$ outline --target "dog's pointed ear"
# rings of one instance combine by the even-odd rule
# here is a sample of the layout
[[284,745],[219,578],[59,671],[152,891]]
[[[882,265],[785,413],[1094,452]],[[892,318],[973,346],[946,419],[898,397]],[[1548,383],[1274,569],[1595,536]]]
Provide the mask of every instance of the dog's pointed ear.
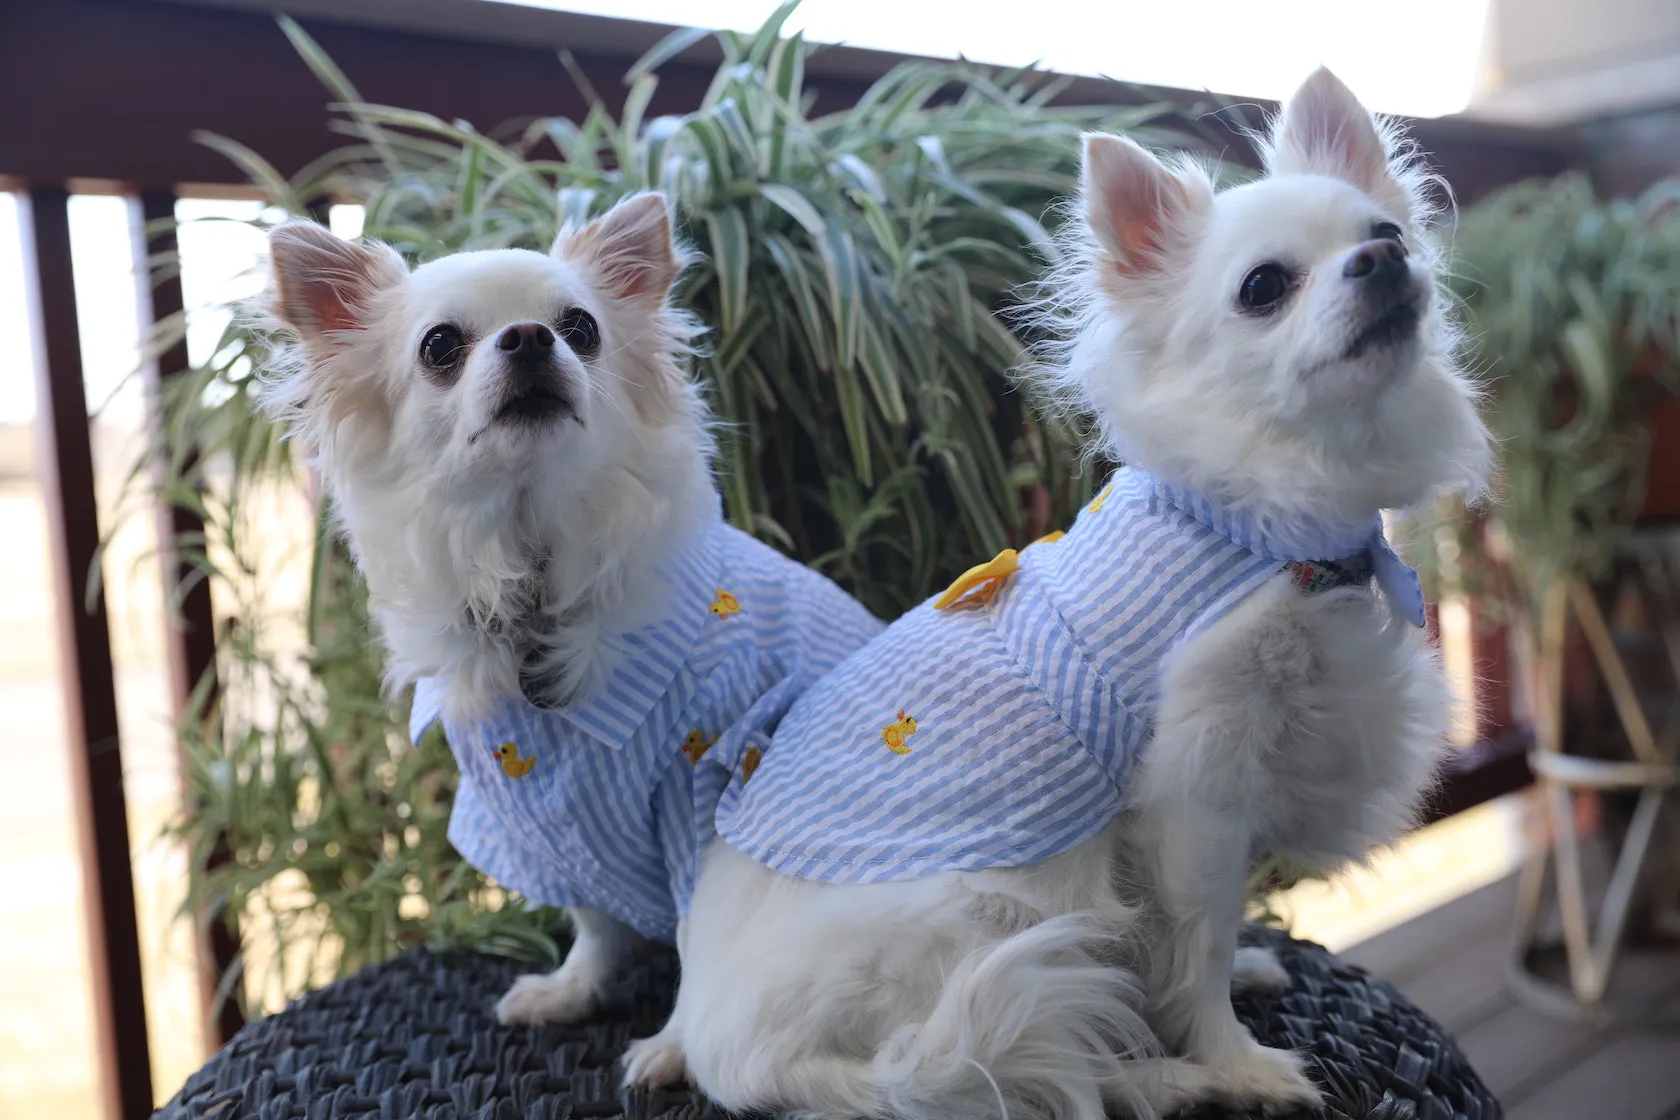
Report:
[[1081,198],[1084,220],[1119,274],[1136,278],[1160,271],[1173,229],[1197,206],[1191,185],[1130,139],[1093,132],[1083,137]]
[[645,191],[622,200],[609,211],[578,230],[562,230],[551,251],[558,258],[588,261],[615,296],[627,301],[657,304],[665,299],[685,263],[675,243],[668,202],[662,193]]
[[370,297],[404,282],[408,271],[400,255],[382,243],[352,243],[339,238],[317,223],[302,220],[287,221],[270,231],[268,242],[275,287],[274,311],[309,345],[329,345],[332,334],[361,330]]
[[1287,101],[1274,127],[1268,169],[1273,173],[1316,173],[1344,180],[1370,194],[1390,180],[1388,154],[1371,112],[1361,104],[1351,90],[1330,71],[1322,67],[1315,71]]

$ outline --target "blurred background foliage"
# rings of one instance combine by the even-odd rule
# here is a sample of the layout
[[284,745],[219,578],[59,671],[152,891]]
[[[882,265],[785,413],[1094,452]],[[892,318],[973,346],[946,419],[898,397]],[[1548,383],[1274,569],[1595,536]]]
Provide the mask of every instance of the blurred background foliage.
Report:
[[1487,612],[1500,609],[1488,577],[1506,572],[1514,607],[1535,617],[1547,588],[1564,576],[1598,577],[1629,530],[1640,521],[1680,517],[1680,494],[1671,493],[1680,449],[1680,315],[1680,181],[1660,181],[1635,198],[1601,200],[1584,174],[1512,184],[1464,211],[1457,226],[1450,286],[1459,303],[1469,343],[1467,359],[1488,393],[1485,414],[1499,445],[1500,470],[1487,510],[1473,513],[1453,504],[1416,539],[1418,560],[1435,576],[1449,569]]

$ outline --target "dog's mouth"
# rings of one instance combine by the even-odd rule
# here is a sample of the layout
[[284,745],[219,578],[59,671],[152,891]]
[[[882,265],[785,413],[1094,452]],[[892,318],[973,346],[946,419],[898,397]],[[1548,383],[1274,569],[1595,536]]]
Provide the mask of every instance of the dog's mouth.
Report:
[[518,426],[542,424],[565,418],[578,419],[576,409],[569,396],[557,388],[541,386],[527,389],[503,402],[492,416],[492,423]]
[[1384,348],[1412,340],[1416,337],[1421,321],[1421,315],[1417,302],[1408,300],[1387,308],[1357,333],[1343,354],[1345,360],[1359,359],[1372,349]]
[[467,444],[472,445],[494,428],[534,431],[544,430],[566,419],[574,420],[581,426],[582,420],[571,397],[558,388],[547,386],[531,386],[504,400],[484,424],[469,436]]

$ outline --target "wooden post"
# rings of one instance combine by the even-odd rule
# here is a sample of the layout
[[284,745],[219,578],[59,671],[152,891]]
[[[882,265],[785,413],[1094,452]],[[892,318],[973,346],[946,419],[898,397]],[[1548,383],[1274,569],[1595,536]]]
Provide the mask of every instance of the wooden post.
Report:
[[28,289],[40,344],[37,368],[39,466],[51,545],[66,736],[82,859],[83,894],[104,1116],[109,1120],[144,1120],[152,1113],[152,1084],[113,667],[103,593],[89,594],[89,576],[97,559],[99,533],[89,423],[84,387],[68,219],[69,192],[54,186],[30,189],[23,238]]
[[[203,533],[203,521],[191,510],[165,499],[157,510],[158,547],[164,594],[170,607],[165,638],[173,712],[178,724],[190,715],[194,692],[201,687],[208,689],[203,711],[214,714],[217,687],[214,614],[209,579],[178,554],[174,542]],[[178,269],[153,282],[147,261],[176,251],[175,192],[170,187],[140,190],[136,210],[138,302],[141,322],[155,325],[183,312],[184,298]],[[197,916],[204,928],[198,942],[200,998],[211,1048],[220,1048],[244,1023],[236,992],[218,1001],[219,986],[237,962],[240,943],[229,916],[208,913]],[[146,367],[147,410],[154,435],[162,434],[164,419],[159,402],[171,379],[187,374],[190,365],[184,334]],[[230,858],[222,845],[210,855],[211,867]],[[155,465],[155,479],[163,482],[167,464],[160,460]]]

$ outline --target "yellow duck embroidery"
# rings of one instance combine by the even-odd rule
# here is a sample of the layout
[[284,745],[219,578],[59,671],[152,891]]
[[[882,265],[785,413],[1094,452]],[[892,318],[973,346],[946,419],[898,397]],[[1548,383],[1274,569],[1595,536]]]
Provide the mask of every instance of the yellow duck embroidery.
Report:
[[684,739],[681,750],[691,763],[698,763],[705,754],[716,741],[716,737],[707,738],[700,729],[692,729]]
[[[1010,575],[1019,568],[1018,553],[1013,549],[1005,549],[990,561],[972,568],[956,579],[934,602],[935,609],[946,610],[960,602],[983,604],[993,599]],[[1063,531],[1055,530],[1034,541],[1033,545],[1053,543],[1064,535]]]
[[711,613],[725,619],[740,612],[742,608],[738,599],[730,593],[722,589],[717,589],[716,596],[710,607]]
[[1105,487],[1091,503],[1088,508],[1089,512],[1094,513],[1100,513],[1113,489],[1112,483]]
[[906,739],[917,732],[918,724],[914,717],[908,715],[903,711],[899,711],[895,722],[883,727],[882,738],[888,749],[897,754],[903,755],[910,753],[911,748],[906,745]]
[[747,748],[743,755],[740,766],[741,780],[744,785],[757,769],[762,759],[762,753],[759,747],[755,745]]
[[511,742],[504,742],[492,752],[498,760],[505,775],[511,778],[520,778],[531,772],[536,763],[536,756],[526,759],[519,758],[517,746]]

